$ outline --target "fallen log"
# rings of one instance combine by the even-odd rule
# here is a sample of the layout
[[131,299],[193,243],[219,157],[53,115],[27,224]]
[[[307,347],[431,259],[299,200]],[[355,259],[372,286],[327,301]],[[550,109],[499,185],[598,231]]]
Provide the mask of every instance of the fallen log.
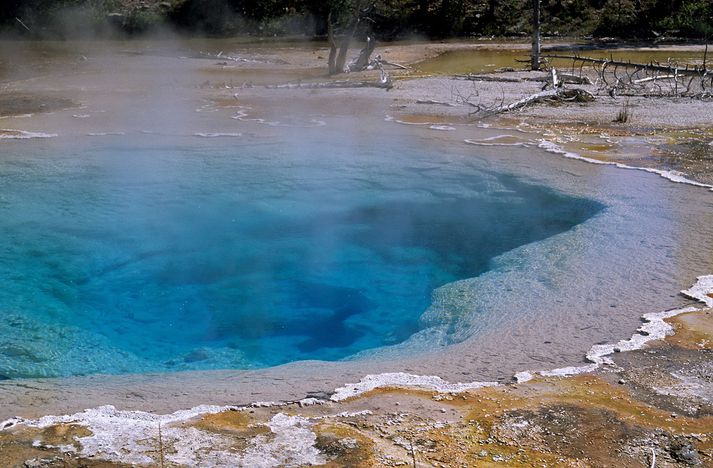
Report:
[[634,85],[635,84],[640,84],[649,82],[653,81],[666,80],[672,79],[676,79],[679,77],[676,75],[663,75],[661,76],[655,76],[641,79],[633,80]]
[[456,107],[457,105],[453,103],[449,102],[439,101],[430,99],[428,100],[418,100],[417,99],[416,104],[420,104],[437,105],[449,107]]
[[593,83],[590,78],[586,76],[582,76],[566,73],[559,73],[559,77],[562,82],[566,84],[592,85]]
[[713,98],[713,93],[709,92],[705,92],[686,94],[686,95],[669,93],[669,94],[658,92],[621,92],[616,94],[614,97],[628,97],[651,98],[670,98],[681,97],[690,99],[709,100]]
[[408,70],[410,68],[409,67],[396,63],[385,60],[379,55],[378,54],[377,59],[381,64],[391,66],[398,69],[404,70]]
[[453,78],[456,79],[472,81],[502,82],[519,82],[523,80],[519,78],[507,77],[485,75],[480,75],[469,74],[465,75],[453,75]]
[[379,88],[388,90],[393,87],[393,83],[384,83],[381,81],[364,81],[342,80],[338,80],[336,81],[305,83],[288,83],[273,85],[266,85],[266,88],[271,89],[327,89],[350,88]]
[[[558,73],[559,81],[566,84],[591,85],[594,84],[589,77],[585,76],[581,76],[563,73]],[[547,76],[541,76],[539,77],[523,77],[521,81],[540,82],[548,82],[552,79]]]
[[691,68],[687,67],[683,68],[670,65],[664,65],[651,63],[647,64],[628,61],[621,61],[606,59],[599,59],[588,57],[584,57],[576,55],[570,55],[548,54],[542,58],[553,59],[562,59],[589,63],[639,68],[657,71],[663,71],[671,73],[700,75],[705,73],[706,69],[695,66]]
[[[222,50],[218,54],[200,51],[195,54],[190,54],[186,56],[189,58],[208,58],[218,60],[222,62],[227,62],[229,61],[239,63],[259,63],[285,65],[289,63],[285,60],[279,59],[257,58],[258,57],[246,58],[224,54]],[[143,52],[135,53],[137,52],[121,52],[133,55],[143,55]],[[228,63],[220,63],[224,65]]]
[[266,85],[266,88],[273,89],[327,89],[350,88],[380,88],[388,91],[394,86],[390,75],[379,65],[380,75],[379,81],[365,81],[343,80],[339,80],[323,82],[311,82],[305,83],[301,82],[293,83],[287,83],[275,85]]
[[593,85],[593,83],[588,77],[558,72],[554,67],[549,71],[551,72],[550,76],[544,79],[545,83],[542,89],[544,90],[550,87],[556,88],[561,87],[565,84]]
[[408,70],[408,67],[398,64],[384,60],[381,55],[377,55],[363,70],[358,70],[356,71],[371,70],[377,69],[382,70],[386,66],[391,66],[399,69]]
[[224,55],[222,50],[216,54],[200,51],[198,53],[199,56],[218,60],[238,62],[246,63],[253,62],[257,62],[257,60],[252,60],[244,58],[231,56],[229,55]]
[[380,54],[377,54],[375,58],[363,69],[368,70],[379,69],[385,66],[390,66],[399,69],[408,71],[409,67],[399,64],[385,60]]
[[[552,80],[551,76],[527,77],[518,78],[493,75],[481,75],[469,74],[465,75],[462,74],[458,75],[452,75],[454,79],[473,81],[498,82],[507,82],[514,83],[523,81],[542,82],[549,82]],[[559,82],[566,84],[593,85],[593,83],[589,77],[557,72]]]
[[499,106],[486,112],[491,115],[508,112],[522,108],[534,103],[555,98],[558,94],[559,90],[553,89],[531,95],[507,105]]
[[470,115],[478,115],[489,116],[509,112],[520,109],[533,104],[544,102],[592,102],[595,98],[593,94],[585,90],[577,88],[571,89],[559,88],[555,88],[531,95],[509,104],[493,107],[476,106],[479,108]]

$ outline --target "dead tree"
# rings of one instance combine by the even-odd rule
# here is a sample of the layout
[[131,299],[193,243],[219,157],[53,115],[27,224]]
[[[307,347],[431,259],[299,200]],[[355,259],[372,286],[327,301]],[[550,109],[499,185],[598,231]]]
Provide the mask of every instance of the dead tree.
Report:
[[650,97],[683,97],[703,99],[713,98],[713,73],[704,66],[682,65],[673,62],[663,63],[654,62],[646,63],[638,63],[620,60],[604,59],[567,55],[548,55],[546,59],[563,59],[572,60],[572,70],[578,62],[581,75],[584,64],[591,65],[598,88],[597,92],[608,94],[612,97],[622,96],[631,97],[635,96]]
[[541,17],[540,12],[541,0],[532,0],[533,15],[532,20],[532,45],[531,68],[534,72],[540,69],[540,58],[541,48],[540,37]]
[[[328,33],[328,40],[330,47],[330,51],[328,61],[328,70],[330,75],[341,73],[347,70],[346,66],[346,60],[349,47],[361,21],[364,20],[373,8],[373,4],[367,4],[362,0],[355,0],[353,6],[350,20],[341,39],[339,46],[337,46],[334,30],[332,11],[327,16],[328,25],[327,29]],[[365,62],[368,63],[368,56]]]
[[334,36],[334,29],[332,21],[332,12],[330,11],[327,18],[328,40],[330,46],[330,50],[328,58],[328,71],[329,75],[333,75],[338,73],[337,68],[336,62],[337,52],[337,47]]
[[561,102],[559,103],[573,102],[584,103],[593,101],[595,97],[592,93],[580,88],[566,88],[565,83],[570,80],[562,80],[555,69],[551,68],[549,80],[548,78],[545,88],[550,87],[552,88],[530,95],[508,104],[504,103],[504,97],[497,103],[484,104],[473,102],[473,97],[478,95],[477,91],[468,96],[464,96],[459,93],[455,93],[456,102],[460,104],[468,105],[476,109],[470,113],[471,116],[482,117],[487,117],[499,114],[515,111],[535,104],[547,102],[552,103]]
[[578,103],[590,102],[595,99],[593,95],[587,91],[578,88],[570,89],[560,87],[531,95],[506,105],[502,105],[489,107],[484,107],[471,114],[476,115],[487,116],[514,111],[537,103],[548,102],[580,102]]
[[348,67],[349,71],[360,71],[366,69],[370,63],[370,58],[376,46],[376,42],[374,38],[368,35],[365,47],[361,50],[359,55]]

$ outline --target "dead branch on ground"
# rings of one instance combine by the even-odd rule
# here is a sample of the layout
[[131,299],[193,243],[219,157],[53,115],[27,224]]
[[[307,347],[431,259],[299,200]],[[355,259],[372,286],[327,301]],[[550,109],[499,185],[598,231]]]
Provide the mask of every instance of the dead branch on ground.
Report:
[[708,70],[705,66],[691,65],[680,65],[672,61],[664,64],[658,62],[640,63],[628,61],[608,59],[599,59],[574,55],[548,55],[544,58],[571,60],[573,72],[578,67],[579,76],[583,76],[583,69],[585,64],[591,65],[594,76],[598,94],[607,94],[613,97],[621,96],[628,97],[685,97],[701,99],[713,98],[713,70]]
[[[451,76],[455,79],[470,81],[497,82],[515,83],[524,81],[547,82],[551,82],[551,76],[525,77],[518,78],[520,77],[501,76],[494,74],[483,75],[473,74],[461,74]],[[586,76],[558,72],[558,76],[560,81],[567,84],[572,84],[589,85],[593,84],[590,78]]]
[[334,80],[336,81],[301,83],[288,83],[265,86],[269,89],[329,89],[352,88],[375,88],[390,89],[392,86],[385,85],[379,81],[366,81],[344,80]]
[[[544,59],[564,59],[572,61],[570,73],[564,73],[551,66],[549,76],[521,77],[467,74],[454,76],[455,79],[514,83],[524,81],[543,81],[542,91],[507,104],[501,99],[499,104],[485,104],[473,101],[478,95],[477,90],[469,95],[463,95],[458,90],[452,91],[453,99],[457,104],[466,105],[476,108],[470,115],[485,117],[513,111],[535,104],[547,102],[576,102],[583,103],[593,101],[596,94],[605,93],[613,97],[685,97],[701,99],[713,99],[713,70],[708,70],[705,66],[689,65],[680,66],[672,61],[665,64],[651,62],[647,64],[609,59],[599,59],[574,55],[546,55]],[[566,84],[596,86],[594,92],[579,88],[566,88]],[[625,107],[627,111],[622,117],[629,120],[628,103]],[[585,64],[592,67],[585,70]]]
[[604,64],[623,67],[648,68],[656,71],[675,72],[679,74],[698,74],[702,71],[706,71],[704,67],[691,66],[679,67],[675,63],[662,64],[658,62],[651,62],[647,64],[609,59],[600,59],[576,55],[569,55],[549,54],[542,57],[545,59],[562,59],[597,64]]
[[[476,103],[472,99],[479,96],[476,89],[471,95],[465,96],[461,94],[458,90],[453,90],[454,99],[457,103],[474,107],[476,109],[469,115],[481,117],[485,117],[513,111],[521,109],[531,105],[547,102],[577,102],[581,103],[593,101],[595,98],[593,94],[583,89],[577,88],[568,89],[565,86],[566,81],[561,78],[556,69],[552,68],[542,91],[523,98],[508,104],[504,103],[504,93],[499,103],[484,104],[480,102]],[[547,86],[552,89],[546,90]]]
[[322,82],[305,82],[288,83],[273,85],[267,85],[266,88],[273,89],[328,89],[351,88],[377,88],[389,90],[393,87],[393,82],[389,73],[379,64],[380,78],[377,80],[369,81],[363,80],[359,81],[355,80],[338,80]]
[[431,99],[420,99],[416,101],[416,105],[417,104],[436,105],[448,107],[455,107],[458,105],[451,102],[439,101]]
[[558,102],[577,102],[581,103],[594,101],[595,97],[586,90],[576,88],[572,89],[567,89],[560,87],[536,93],[506,105],[482,107],[470,115],[489,116],[509,112],[524,108],[535,104],[549,102],[549,103]]
[[461,80],[472,81],[498,82],[519,82],[523,80],[520,78],[510,77],[506,77],[494,75],[485,75],[467,74],[465,75],[461,74],[459,75],[453,75],[453,78]]

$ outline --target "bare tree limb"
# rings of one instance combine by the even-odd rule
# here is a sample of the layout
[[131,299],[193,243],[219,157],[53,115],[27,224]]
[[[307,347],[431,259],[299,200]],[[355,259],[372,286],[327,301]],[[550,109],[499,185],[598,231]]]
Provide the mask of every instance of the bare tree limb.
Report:
[[576,55],[566,55],[550,54],[542,57],[549,59],[562,59],[610,65],[626,67],[630,67],[647,68],[653,70],[675,73],[677,70],[679,74],[699,74],[706,69],[697,67],[691,68],[684,68],[676,67],[670,64],[669,65],[653,64],[655,63],[646,64],[620,61],[605,59],[599,59],[588,57],[584,57]]
[[376,42],[374,38],[368,35],[365,47],[361,50],[359,55],[353,62],[348,65],[348,71],[360,71],[364,70],[368,66],[370,62],[370,58],[376,46]]
[[333,12],[329,11],[327,19],[328,41],[330,48],[328,59],[328,72],[331,76],[338,73],[336,65],[337,47],[336,42],[334,36],[334,29],[332,21],[332,13]]
[[15,17],[16,21],[25,29],[29,32],[31,32],[30,28],[18,17]]

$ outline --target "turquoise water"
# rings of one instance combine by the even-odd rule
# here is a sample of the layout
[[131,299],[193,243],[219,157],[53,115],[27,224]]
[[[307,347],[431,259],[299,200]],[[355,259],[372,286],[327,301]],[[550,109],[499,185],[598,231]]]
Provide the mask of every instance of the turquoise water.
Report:
[[246,144],[234,139],[184,139],[170,145],[155,142],[150,138],[103,137],[90,145],[39,143],[5,146],[0,164],[0,311],[6,318],[0,326],[0,375],[6,378],[200,369],[261,367],[308,359],[339,360],[364,350],[399,343],[420,329],[419,317],[429,307],[434,288],[488,271],[494,256],[565,231],[597,214],[604,207],[593,201],[568,196],[455,155],[438,155],[418,145],[356,145],[349,148],[316,144]]

